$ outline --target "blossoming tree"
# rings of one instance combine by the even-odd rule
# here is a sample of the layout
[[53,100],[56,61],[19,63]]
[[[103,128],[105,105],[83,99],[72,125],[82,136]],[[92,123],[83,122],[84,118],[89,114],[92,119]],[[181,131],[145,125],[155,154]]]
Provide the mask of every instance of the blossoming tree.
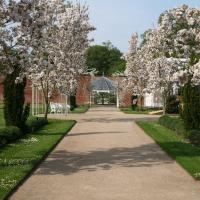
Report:
[[48,110],[53,91],[58,88],[67,95],[74,88],[78,74],[82,72],[85,66],[85,52],[89,42],[88,37],[88,33],[94,29],[89,23],[88,11],[87,6],[83,6],[78,3],[67,2],[67,4],[61,0],[39,0],[34,4],[33,15],[33,22],[30,26],[30,32],[31,62],[32,66],[27,68],[26,73],[33,82],[33,84],[42,90],[45,100],[46,105],[45,118],[47,119]]
[[[159,90],[162,93],[164,108],[165,104],[166,95],[170,90],[174,82],[178,80],[177,77],[181,76],[181,80],[185,79],[186,83],[190,78],[194,83],[198,83],[199,72],[200,44],[200,9],[195,8],[191,8],[185,5],[184,5],[179,8],[172,9],[161,14],[158,25],[155,29],[150,30],[145,36],[145,41],[140,49],[134,55],[129,53],[128,58],[127,70],[130,83],[137,89],[138,84],[140,84],[141,76],[146,77],[148,82],[145,87],[147,91],[155,92]],[[141,73],[137,74],[138,70],[135,69],[141,69],[142,75]],[[133,38],[132,46],[135,44],[134,39]],[[147,78],[147,74],[149,75],[149,79]],[[141,82],[145,84],[145,81]]]
[[[137,33],[133,33],[133,34],[130,40],[130,46],[128,54],[126,56],[127,63],[126,66],[126,73],[128,81],[128,87],[132,89],[133,94],[138,95],[138,97],[141,101],[143,97],[145,92],[146,92],[148,79],[148,72],[146,68],[146,65],[148,60],[146,52],[146,48],[139,48],[137,47],[138,43],[138,37]],[[140,104],[140,108],[142,111],[142,101]]]
[[[200,9],[196,8],[191,8],[186,5],[184,5],[179,8],[175,8],[165,12],[161,16],[159,25],[158,29],[165,33],[165,37],[167,42],[167,46],[168,50],[167,55],[169,57],[183,58],[188,59],[188,65],[183,67],[180,71],[180,75],[183,75],[188,78],[185,79],[186,82],[192,78],[194,72],[193,69],[196,69],[199,65],[198,64],[200,57]],[[195,70],[196,74],[199,70]]]

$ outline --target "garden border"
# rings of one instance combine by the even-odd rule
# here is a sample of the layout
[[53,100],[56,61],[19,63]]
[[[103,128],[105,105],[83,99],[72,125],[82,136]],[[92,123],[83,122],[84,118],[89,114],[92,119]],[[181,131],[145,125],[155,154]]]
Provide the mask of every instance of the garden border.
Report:
[[35,165],[17,184],[5,197],[4,200],[8,200],[24,183],[28,180],[38,168],[50,154],[58,145],[71,130],[73,129],[77,122],[76,120],[65,120],[68,121],[73,121],[74,123],[66,133],[62,135],[62,137],[47,151],[44,155]]

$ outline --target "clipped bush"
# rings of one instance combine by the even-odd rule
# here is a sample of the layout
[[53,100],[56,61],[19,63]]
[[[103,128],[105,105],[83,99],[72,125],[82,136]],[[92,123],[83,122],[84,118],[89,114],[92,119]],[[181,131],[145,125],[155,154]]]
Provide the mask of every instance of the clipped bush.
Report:
[[22,130],[25,132],[23,132],[17,127],[13,126],[9,126],[2,128],[0,128],[0,145],[1,147],[5,145],[23,137],[23,134],[27,133],[31,133],[39,129],[43,126],[47,124],[47,121],[43,118],[39,118],[31,117],[33,118],[29,118],[24,129]]
[[190,141],[190,142],[196,146],[200,147],[200,130],[190,130],[192,131],[188,131],[188,138]]
[[0,145],[2,146],[6,144],[7,143],[12,142],[18,139],[22,136],[22,134],[21,130],[17,127],[13,126],[7,126],[9,127],[1,128],[0,131]]
[[174,131],[178,134],[183,135],[185,137],[187,136],[187,132],[184,126],[184,123],[182,119],[174,117],[170,117],[169,115],[165,115],[159,118],[159,124]]
[[41,118],[33,117],[31,118],[29,118],[26,123],[26,131],[29,132],[33,132],[39,129],[43,126],[47,124],[48,123],[46,119],[45,118]]

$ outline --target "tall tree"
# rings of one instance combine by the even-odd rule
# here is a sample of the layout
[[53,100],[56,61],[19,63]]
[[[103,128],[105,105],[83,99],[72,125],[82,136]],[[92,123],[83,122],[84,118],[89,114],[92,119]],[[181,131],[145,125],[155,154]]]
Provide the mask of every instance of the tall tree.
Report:
[[[128,81],[128,86],[132,91],[134,95],[138,95],[138,98],[141,100],[143,98],[146,91],[147,85],[148,80],[149,76],[148,70],[146,70],[146,63],[148,60],[144,57],[146,56],[144,48],[138,48],[138,35],[137,33],[133,33],[129,42],[130,45],[128,54],[126,56],[127,61],[126,68],[126,73]],[[140,110],[142,110],[142,103],[140,103]]]
[[75,88],[77,76],[84,71],[85,65],[85,56],[86,50],[89,44],[88,33],[94,29],[89,22],[88,11],[88,7],[79,3],[65,2],[62,0],[37,0],[33,12],[33,23],[29,26],[32,31],[31,36],[30,47],[32,48],[31,55],[32,66],[27,69],[27,74],[28,76],[38,88],[42,90],[45,100],[46,105],[45,118],[47,119],[49,105],[53,92],[55,88],[66,94],[70,94]]
[[[76,85],[76,81],[79,74],[84,71],[86,58],[85,55],[89,44],[88,33],[95,29],[90,25],[89,20],[88,7],[77,2],[73,3],[69,1],[65,2],[64,0],[34,0],[6,1],[0,1],[1,10],[0,17],[0,55],[2,72],[6,74],[12,73],[16,63],[20,65],[20,71],[16,80],[16,82],[20,81],[23,82],[24,78],[27,77],[32,80],[33,84],[42,90],[46,105],[45,117],[47,120],[48,108],[52,94],[55,88],[66,94],[71,93]],[[13,49],[17,50],[17,54],[12,54]]]
[[120,50],[113,46],[111,42],[106,42],[102,44],[104,45],[95,45],[88,48],[87,53],[87,62],[86,62],[88,69],[95,69],[98,71],[98,75],[102,75],[103,74],[107,75],[111,75],[116,72],[124,72],[125,68],[125,60],[121,57],[123,57],[123,54]]

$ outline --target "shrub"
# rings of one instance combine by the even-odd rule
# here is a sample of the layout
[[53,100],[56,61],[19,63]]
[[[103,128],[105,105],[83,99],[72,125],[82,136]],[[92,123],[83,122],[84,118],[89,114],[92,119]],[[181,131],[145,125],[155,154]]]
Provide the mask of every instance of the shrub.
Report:
[[[1,128],[0,129],[0,146],[4,146],[6,144],[14,141],[21,138],[23,136],[23,132],[17,127],[13,126],[7,126],[9,127]],[[28,119],[28,120],[24,129],[23,128],[24,133],[29,133],[33,132],[37,130],[48,123],[47,122],[44,118],[34,118],[35,117]]]
[[178,99],[177,101],[177,97],[175,95],[171,95],[167,97],[166,109],[166,113],[171,114],[178,114],[179,112],[179,105],[180,103]]
[[200,94],[199,87],[191,85],[191,83],[187,83],[182,89],[183,103],[183,109],[181,115],[184,122],[184,124],[187,130],[191,130],[200,129]]
[[7,143],[14,141],[18,139],[22,136],[22,132],[21,131],[18,127],[12,126],[7,126],[9,127],[1,128],[0,131],[0,145],[2,146],[6,144]]
[[46,119],[45,118],[41,118],[33,117],[31,118],[29,118],[26,124],[26,131],[29,132],[33,132],[37,130],[48,123]]
[[159,124],[164,126],[174,131],[178,134],[182,135],[186,137],[187,136],[187,132],[184,126],[184,123],[182,119],[174,117],[171,117],[167,115],[165,115],[159,118]]
[[190,141],[190,142],[196,146],[200,147],[200,130],[192,130],[188,132],[188,137]]

